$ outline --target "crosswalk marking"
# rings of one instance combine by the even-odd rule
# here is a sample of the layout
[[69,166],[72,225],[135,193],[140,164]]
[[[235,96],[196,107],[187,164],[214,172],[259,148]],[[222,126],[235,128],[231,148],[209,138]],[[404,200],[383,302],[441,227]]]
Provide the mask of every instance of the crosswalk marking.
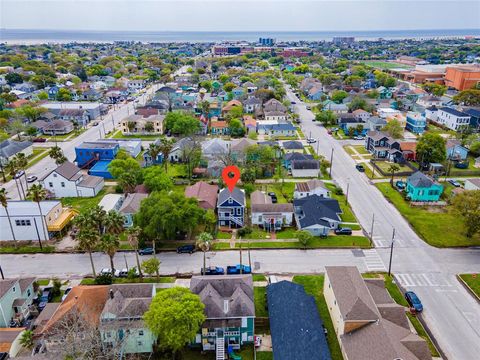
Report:
[[450,282],[440,274],[431,273],[409,274],[399,274],[395,274],[395,275],[401,285],[405,287],[448,287],[452,286]]
[[363,252],[365,256],[364,259],[365,264],[367,268],[367,271],[386,271],[385,265],[375,249],[370,249],[372,250],[364,250]]
[[376,248],[387,248],[390,246],[390,242],[382,237],[380,236],[376,236],[374,235],[372,239],[373,242]]

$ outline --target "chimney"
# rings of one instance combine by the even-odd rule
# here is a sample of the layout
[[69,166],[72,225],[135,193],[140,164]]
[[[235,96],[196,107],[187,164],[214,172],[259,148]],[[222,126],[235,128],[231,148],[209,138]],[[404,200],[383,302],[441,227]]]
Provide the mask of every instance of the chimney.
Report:
[[114,298],[114,294],[113,289],[110,289],[109,295],[110,293],[110,298],[113,299]]

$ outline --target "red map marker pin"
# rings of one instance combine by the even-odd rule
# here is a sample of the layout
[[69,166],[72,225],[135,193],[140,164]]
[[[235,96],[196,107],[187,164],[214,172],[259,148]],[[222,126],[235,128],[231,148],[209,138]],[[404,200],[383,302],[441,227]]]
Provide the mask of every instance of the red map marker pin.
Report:
[[222,172],[222,177],[230,192],[232,192],[235,187],[236,184],[240,178],[240,171],[238,167],[233,165],[224,168]]

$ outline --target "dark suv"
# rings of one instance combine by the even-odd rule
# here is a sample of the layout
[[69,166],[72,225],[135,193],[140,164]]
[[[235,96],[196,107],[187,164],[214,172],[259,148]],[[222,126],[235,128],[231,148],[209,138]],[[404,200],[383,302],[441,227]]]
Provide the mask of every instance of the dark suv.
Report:
[[191,254],[195,252],[195,246],[193,245],[185,245],[177,248],[177,253],[189,253]]
[[337,235],[352,235],[352,229],[350,228],[344,227],[346,228],[339,228],[335,229],[334,233]]

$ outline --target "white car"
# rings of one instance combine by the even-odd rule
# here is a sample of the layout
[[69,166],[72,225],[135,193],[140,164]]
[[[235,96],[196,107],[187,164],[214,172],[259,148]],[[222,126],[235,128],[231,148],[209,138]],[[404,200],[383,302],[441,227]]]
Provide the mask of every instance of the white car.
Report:
[[72,287],[68,287],[65,291],[63,296],[62,297],[61,301],[63,302],[66,298],[69,293],[72,289]]
[[307,138],[306,140],[308,144],[316,143],[317,140],[312,138]]
[[[112,274],[112,270],[109,268],[103,268],[100,272],[101,275],[110,274]],[[116,272],[114,268],[114,273]]]

